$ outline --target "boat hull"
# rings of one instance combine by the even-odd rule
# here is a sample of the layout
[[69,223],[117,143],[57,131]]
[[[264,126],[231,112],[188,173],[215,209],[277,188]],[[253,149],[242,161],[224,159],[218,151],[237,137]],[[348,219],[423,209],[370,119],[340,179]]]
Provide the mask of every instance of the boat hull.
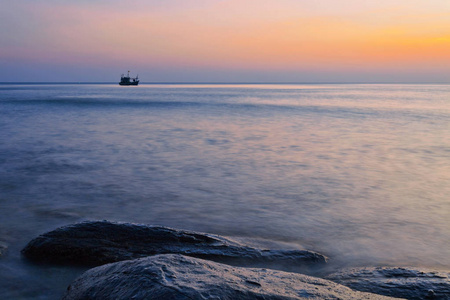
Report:
[[139,83],[139,81],[135,81],[137,82],[125,82],[127,83],[120,82],[119,85],[124,86],[137,86]]

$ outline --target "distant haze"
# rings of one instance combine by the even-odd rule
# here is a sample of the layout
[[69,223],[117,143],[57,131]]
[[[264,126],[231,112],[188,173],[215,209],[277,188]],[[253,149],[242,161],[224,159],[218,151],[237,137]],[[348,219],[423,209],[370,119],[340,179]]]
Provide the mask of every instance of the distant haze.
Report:
[[9,1],[1,0],[0,17],[0,82],[27,81],[116,82],[121,74],[131,70],[133,75],[139,74],[142,82],[450,82],[450,0],[343,1],[323,0],[312,1],[300,0],[197,0],[185,1],[177,0],[91,1],[21,0]]

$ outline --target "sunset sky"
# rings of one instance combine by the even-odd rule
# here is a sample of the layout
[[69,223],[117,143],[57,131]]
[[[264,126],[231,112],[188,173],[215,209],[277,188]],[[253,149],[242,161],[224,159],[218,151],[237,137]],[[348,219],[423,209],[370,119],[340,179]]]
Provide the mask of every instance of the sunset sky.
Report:
[[152,0],[81,0],[73,1],[51,0],[0,0],[0,82],[21,81],[81,81],[114,82],[119,80],[120,74],[129,70],[140,75],[143,82],[446,82],[450,83],[450,0],[347,0],[343,1],[327,0]]

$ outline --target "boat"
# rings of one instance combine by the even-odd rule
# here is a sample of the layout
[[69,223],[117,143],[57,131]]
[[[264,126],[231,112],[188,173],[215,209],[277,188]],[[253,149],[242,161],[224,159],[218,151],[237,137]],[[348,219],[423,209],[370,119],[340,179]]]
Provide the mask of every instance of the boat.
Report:
[[121,82],[120,80],[119,85],[130,86],[130,85],[135,86],[137,86],[139,84],[139,80],[138,75],[134,78],[130,77],[130,72],[129,70],[127,75],[126,77],[123,73],[121,76]]

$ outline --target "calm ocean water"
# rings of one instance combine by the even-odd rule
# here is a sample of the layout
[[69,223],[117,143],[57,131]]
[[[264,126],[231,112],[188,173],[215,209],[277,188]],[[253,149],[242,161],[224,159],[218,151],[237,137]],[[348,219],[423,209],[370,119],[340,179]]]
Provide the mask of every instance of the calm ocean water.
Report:
[[450,85],[198,85],[142,85],[138,87],[120,87],[115,85],[25,84],[1,84],[0,89],[0,244],[9,248],[0,260],[0,298],[37,299],[59,298],[66,287],[82,270],[30,265],[21,259],[20,251],[30,239],[56,227],[84,220],[100,219],[162,225],[238,237],[273,247],[302,247],[326,254],[336,266],[386,265],[419,266],[449,269],[450,263]]

